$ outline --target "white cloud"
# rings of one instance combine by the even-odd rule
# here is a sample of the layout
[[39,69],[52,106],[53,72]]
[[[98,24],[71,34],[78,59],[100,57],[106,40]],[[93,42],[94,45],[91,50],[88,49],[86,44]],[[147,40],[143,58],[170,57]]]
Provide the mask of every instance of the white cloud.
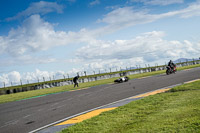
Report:
[[3,37],[0,36],[0,55],[5,51],[6,47],[6,45]]
[[10,86],[12,81],[12,85],[19,84],[20,82],[21,77],[20,73],[16,71],[12,71],[12,72],[7,73],[9,74],[2,74],[4,75],[0,76],[0,80],[1,84],[0,82],[1,85],[0,86],[4,86],[3,85],[4,82],[7,86],[9,84]]
[[128,69],[131,67],[134,67],[139,64],[144,64],[144,62],[143,57],[132,57],[134,58],[124,59],[114,59],[116,58],[110,59],[100,59],[88,60],[80,63],[84,64],[83,66],[87,72],[93,73],[92,72],[94,71],[99,72],[99,69],[101,73],[104,72],[110,72],[110,68],[112,72],[115,71],[120,70],[120,68],[123,69],[129,68]]
[[39,82],[43,82],[45,78],[45,81],[49,81],[55,79],[63,79],[65,75],[65,78],[68,78],[68,74],[71,78],[72,77],[78,72],[78,69],[68,72],[69,73],[62,71],[49,72],[47,71],[42,71],[38,69],[37,69],[33,72],[20,73],[16,71],[12,71],[6,74],[4,74],[0,75],[0,87],[4,87],[4,82],[6,86],[11,86],[11,81],[12,83],[12,85],[20,85],[22,80],[22,84],[33,83],[38,82],[39,79]]
[[19,55],[23,55],[25,53],[30,51],[33,52],[39,50],[44,50],[48,49],[48,48],[59,44],[63,44],[63,42],[59,39],[66,35],[62,32],[55,32],[52,25],[49,23],[42,20],[39,15],[32,15],[32,16],[25,20],[22,26],[17,28],[18,29],[12,29],[9,33],[7,37],[2,37],[3,39],[3,41],[6,45],[6,52],[10,54],[15,56]]
[[12,59],[8,61],[4,60],[6,62],[1,62],[2,66],[4,64],[10,65],[14,64],[18,62],[26,64],[33,63],[46,63],[55,61],[55,59],[47,57],[48,58],[44,57],[31,56],[32,53],[37,53],[41,51],[45,51],[49,49],[57,46],[64,45],[73,44],[81,42],[87,42],[93,40],[92,36],[89,33],[86,29],[82,29],[78,32],[73,32],[55,31],[53,25],[41,19],[40,15],[32,15],[23,22],[22,26],[21,26],[16,29],[11,29],[8,35],[9,36],[0,36],[0,44],[1,48],[0,51],[0,55],[6,55],[7,59],[12,56]]
[[40,14],[42,15],[52,12],[62,13],[63,11],[63,6],[56,3],[57,2],[51,2],[41,1],[39,2],[35,2],[30,5],[27,9],[17,14],[16,16],[8,18],[5,20],[10,21],[15,20],[19,18],[24,17],[30,16],[34,14]]
[[100,4],[100,0],[95,0],[91,2],[90,1],[89,5],[92,6]]
[[[159,32],[153,31],[154,32],[146,33],[142,36],[138,36],[135,38],[131,40],[115,40],[114,42],[97,40],[86,46],[85,46],[78,50],[76,56],[80,58],[81,59],[87,60],[98,59],[114,59],[112,58],[121,59],[128,59],[133,57],[132,53],[133,54],[140,54],[143,52],[147,53],[155,50],[154,46],[150,48],[145,49],[145,47],[149,47],[146,45],[157,43],[158,47],[155,49],[158,49],[161,47],[158,43],[162,42],[161,37],[165,36],[163,32]],[[147,51],[141,51],[138,49],[144,49]]]
[[181,17],[184,18],[189,18],[195,16],[200,16],[200,0],[196,1],[198,2],[193,3],[186,8],[180,11]]
[[55,59],[47,57],[39,57],[35,55],[30,54],[35,53],[46,50],[53,47],[60,45],[65,45],[67,41],[62,39],[66,37],[67,36],[65,32],[59,31],[58,32],[54,31],[53,26],[49,23],[42,20],[39,15],[33,15],[24,21],[24,22],[22,26],[17,28],[18,29],[13,29],[9,32],[8,36],[0,36],[1,43],[0,44],[1,47],[0,54],[5,56],[5,58],[1,60],[0,66],[3,65],[8,65],[19,64],[16,62],[20,62],[20,64],[41,63],[47,63],[55,61]]
[[193,43],[187,40],[180,42],[175,40],[171,41],[164,40],[163,38],[165,37],[165,33],[160,31],[155,31],[151,32],[148,32],[134,38],[130,40],[116,40],[112,42],[108,41],[96,40],[97,41],[90,44],[79,49],[76,54],[76,59],[79,63],[84,64],[85,62],[85,68],[94,69],[98,69],[114,67],[137,65],[138,64],[158,62],[163,62],[169,59],[175,59],[185,57],[193,57],[197,56],[200,51],[199,44],[197,43]]
[[125,24],[125,26],[129,26],[139,24],[148,23],[146,22],[151,22],[156,19],[153,15],[148,14],[148,12],[146,11],[135,11],[133,7],[122,7],[124,8],[120,8],[116,9],[109,13],[105,15],[105,16],[102,20],[98,20],[98,22],[104,22],[111,25],[116,25]]
[[162,6],[173,4],[179,4],[184,3],[184,0],[131,0],[131,2],[140,2],[145,4],[146,5],[164,5]]
[[200,16],[200,1],[198,1],[191,4],[187,7],[183,9],[179,10],[177,10],[160,14],[150,14],[148,10],[142,10],[138,11],[133,8],[135,7],[127,7],[119,8],[115,9],[107,14],[101,19],[100,18],[97,22],[101,23],[105,23],[108,25],[104,27],[96,30],[97,33],[102,34],[103,31],[109,33],[111,33],[121,29],[133,26],[140,24],[144,24],[153,22],[157,20],[166,18],[176,16],[183,18],[188,18],[196,16]]

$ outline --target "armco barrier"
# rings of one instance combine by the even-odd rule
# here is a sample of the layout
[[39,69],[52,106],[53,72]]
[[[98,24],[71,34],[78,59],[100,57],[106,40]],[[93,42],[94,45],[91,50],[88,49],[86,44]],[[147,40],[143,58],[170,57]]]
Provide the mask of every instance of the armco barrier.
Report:
[[[83,78],[79,79],[79,83],[91,82],[94,81],[106,79],[118,77],[131,75],[136,74],[150,72],[164,70],[166,69],[166,66],[156,66],[158,67],[145,68],[137,69],[133,70],[135,69],[125,72],[121,72],[113,74],[109,74],[100,76],[98,76]],[[72,80],[68,80],[66,81],[58,82],[48,83],[40,84],[32,86],[24,87],[20,87],[19,85],[19,88],[4,90],[0,90],[0,95],[16,93],[21,92],[33,90],[35,90],[47,88],[57,87],[62,86],[69,85],[73,84]],[[196,60],[198,61],[194,61],[179,63],[175,65],[178,67],[188,66],[191,65],[200,64],[200,60]]]

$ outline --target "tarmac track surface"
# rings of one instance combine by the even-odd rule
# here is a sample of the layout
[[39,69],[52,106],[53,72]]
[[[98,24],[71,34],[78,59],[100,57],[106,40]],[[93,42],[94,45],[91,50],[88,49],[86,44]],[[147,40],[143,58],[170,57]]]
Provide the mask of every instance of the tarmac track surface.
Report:
[[12,102],[8,103],[0,104],[0,133],[24,133],[29,132],[59,120],[100,106],[120,100],[126,98],[154,90],[173,85],[200,78],[200,68],[195,68],[190,70],[184,71],[180,71],[175,74],[167,75],[164,74],[145,78],[141,79],[134,79],[124,83],[114,84],[110,84],[97,86],[86,89],[76,91],[64,92],[26,100]]

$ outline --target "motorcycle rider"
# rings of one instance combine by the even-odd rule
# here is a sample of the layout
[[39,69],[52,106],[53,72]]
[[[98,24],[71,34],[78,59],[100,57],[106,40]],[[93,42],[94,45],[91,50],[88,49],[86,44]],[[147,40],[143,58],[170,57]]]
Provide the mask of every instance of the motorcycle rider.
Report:
[[79,87],[78,84],[78,78],[81,76],[78,75],[74,77],[73,79],[74,85],[74,89],[76,86]]
[[171,59],[168,64],[168,66],[169,66],[171,70],[169,71],[173,71],[175,66],[175,65]]

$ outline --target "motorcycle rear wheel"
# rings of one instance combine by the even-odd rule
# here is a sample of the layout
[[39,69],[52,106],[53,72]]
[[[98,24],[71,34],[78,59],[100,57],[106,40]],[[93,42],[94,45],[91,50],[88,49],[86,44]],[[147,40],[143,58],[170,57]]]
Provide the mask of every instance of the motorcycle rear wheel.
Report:
[[166,70],[166,74],[169,75],[170,74],[169,70]]

